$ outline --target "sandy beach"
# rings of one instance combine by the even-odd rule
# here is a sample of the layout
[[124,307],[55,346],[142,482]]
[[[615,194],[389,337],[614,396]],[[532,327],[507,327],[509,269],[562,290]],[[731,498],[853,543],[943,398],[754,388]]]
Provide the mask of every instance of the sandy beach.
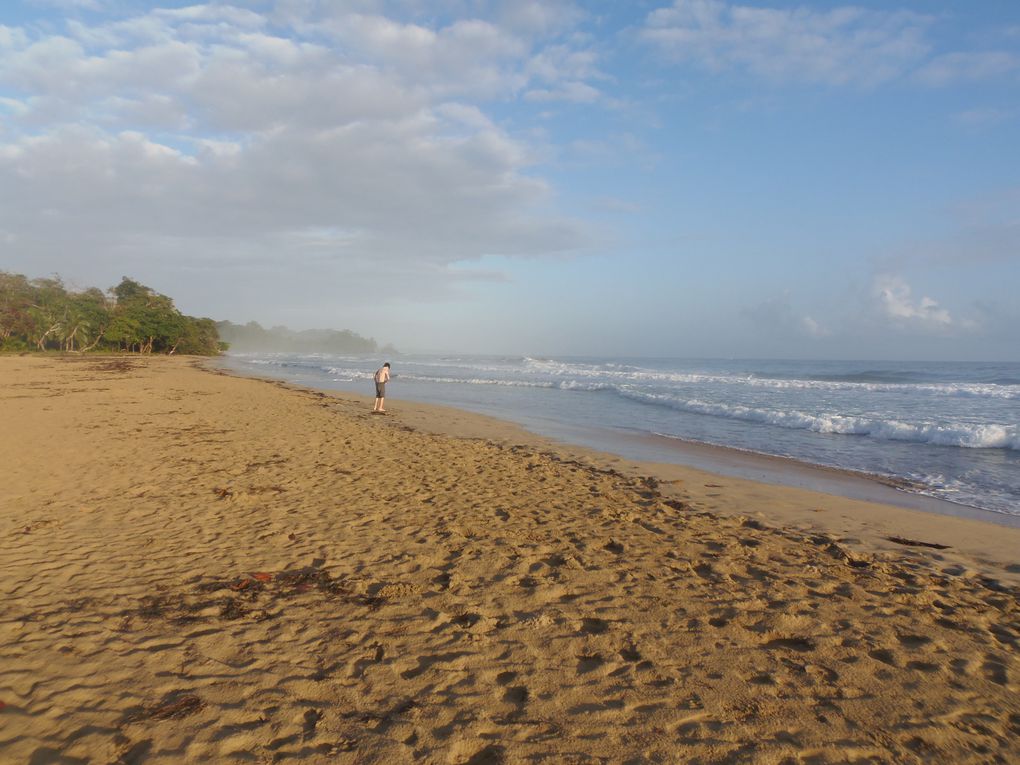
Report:
[[1020,530],[665,465],[645,465],[543,441],[511,425],[460,411],[387,400],[387,416],[371,416],[371,399],[228,375],[189,357],[0,357],[0,761],[15,763],[329,762],[334,763],[1012,763],[1020,759]]

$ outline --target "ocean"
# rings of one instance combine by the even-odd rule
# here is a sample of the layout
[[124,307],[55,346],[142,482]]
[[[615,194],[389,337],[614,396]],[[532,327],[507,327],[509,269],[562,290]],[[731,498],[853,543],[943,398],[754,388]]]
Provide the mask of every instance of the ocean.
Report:
[[[905,485],[910,491],[991,512],[1020,517],[1020,363],[710,360],[444,355],[403,355],[390,358],[393,368],[387,396],[395,407],[400,399],[450,405],[511,421],[541,435],[646,461],[684,462],[669,442],[700,442],[873,475]],[[225,359],[227,367],[310,386],[373,395],[372,374],[383,360],[377,357],[254,353],[232,353]]]

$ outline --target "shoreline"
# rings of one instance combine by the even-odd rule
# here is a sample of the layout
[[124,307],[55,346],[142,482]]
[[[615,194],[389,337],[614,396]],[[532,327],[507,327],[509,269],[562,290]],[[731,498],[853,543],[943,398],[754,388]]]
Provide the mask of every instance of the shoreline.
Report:
[[[731,465],[736,472],[719,474],[745,478],[775,485],[802,488],[852,499],[858,499],[941,515],[972,520],[1013,528],[1020,528],[1020,516],[986,509],[924,493],[921,485],[905,479],[809,462],[782,455],[776,455],[675,437],[654,434],[637,438],[668,441],[681,453],[691,459],[705,459],[708,465]],[[688,466],[697,467],[698,462],[690,462]],[[707,465],[708,472],[718,472]]]
[[[549,438],[508,420],[444,405],[410,401],[392,395],[388,420],[441,436],[491,441],[506,446],[518,445],[589,463],[601,469],[616,470],[634,478],[652,478],[666,495],[697,504],[716,512],[734,516],[746,515],[749,507],[764,505],[765,509],[752,512],[758,519],[811,533],[835,534],[849,546],[867,554],[875,551],[933,558],[966,572],[1020,585],[1020,523],[992,512],[901,491],[853,472],[711,445],[690,445],[692,452],[710,451],[713,465],[723,458],[750,458],[753,468],[786,468],[803,485],[779,484],[752,478],[722,474],[691,465],[634,460],[613,453]],[[371,408],[372,396],[340,390],[316,388],[278,378],[218,366],[213,358],[199,365],[215,372],[299,391],[311,391]],[[819,486],[847,488],[862,497],[819,490]],[[914,548],[892,542],[895,538],[925,543]],[[925,548],[925,544],[948,545],[948,549]]]
[[[755,466],[772,461],[795,464],[809,485],[801,487],[738,476],[727,475],[689,465],[638,460],[541,436],[510,420],[444,405],[403,400],[391,395],[386,423],[421,429],[438,436],[483,441],[538,450],[595,465],[600,469],[616,470],[636,479],[653,478],[666,496],[698,504],[715,512],[737,517],[750,516],[806,532],[834,534],[843,544],[867,554],[878,552],[938,560],[968,573],[1020,584],[1020,525],[1001,520],[1000,514],[917,495],[904,493],[852,472],[751,452]],[[347,391],[314,388],[281,378],[221,367],[213,357],[198,364],[201,368],[299,392],[310,392],[371,408],[372,397]],[[871,496],[872,500],[818,491],[818,483],[852,488]],[[704,444],[715,455],[746,457],[748,453]],[[900,545],[891,538],[925,543],[916,547]],[[947,545],[949,550],[938,550],[924,545]],[[916,507],[903,504],[916,498]]]
[[[403,399],[396,399],[408,404],[442,407],[508,423],[550,443],[570,446],[613,455],[629,461],[646,465],[671,464],[697,468],[721,476],[746,479],[774,485],[813,490],[818,492],[959,518],[967,518],[1010,528],[1020,528],[1020,515],[983,508],[927,493],[924,486],[908,479],[806,461],[799,458],[655,433],[559,423],[543,432],[504,413],[492,413],[451,404]],[[273,381],[281,381],[332,393],[363,395],[358,391],[343,387],[318,387],[311,381],[296,382],[232,364],[230,355],[210,359],[225,371],[242,376]]]
[[650,466],[541,439],[511,424],[455,409],[393,401],[386,417],[370,415],[370,398],[205,368],[194,357],[0,358],[1,461],[8,468],[0,490],[0,751],[13,762],[266,762],[290,759],[322,764],[604,762],[841,762],[974,764],[1020,757],[1020,531],[667,465]]

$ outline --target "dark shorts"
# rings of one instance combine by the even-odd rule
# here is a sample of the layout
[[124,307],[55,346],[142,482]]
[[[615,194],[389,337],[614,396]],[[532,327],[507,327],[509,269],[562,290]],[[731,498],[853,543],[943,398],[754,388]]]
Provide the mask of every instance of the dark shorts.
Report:
[[375,383],[376,393],[376,397],[381,398],[385,397],[385,383],[377,382]]

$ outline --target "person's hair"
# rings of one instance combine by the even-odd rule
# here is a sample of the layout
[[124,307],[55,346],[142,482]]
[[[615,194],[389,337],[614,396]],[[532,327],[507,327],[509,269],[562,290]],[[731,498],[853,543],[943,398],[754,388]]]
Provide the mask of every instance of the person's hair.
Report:
[[383,366],[385,367],[389,367],[391,366],[389,362],[385,362]]

